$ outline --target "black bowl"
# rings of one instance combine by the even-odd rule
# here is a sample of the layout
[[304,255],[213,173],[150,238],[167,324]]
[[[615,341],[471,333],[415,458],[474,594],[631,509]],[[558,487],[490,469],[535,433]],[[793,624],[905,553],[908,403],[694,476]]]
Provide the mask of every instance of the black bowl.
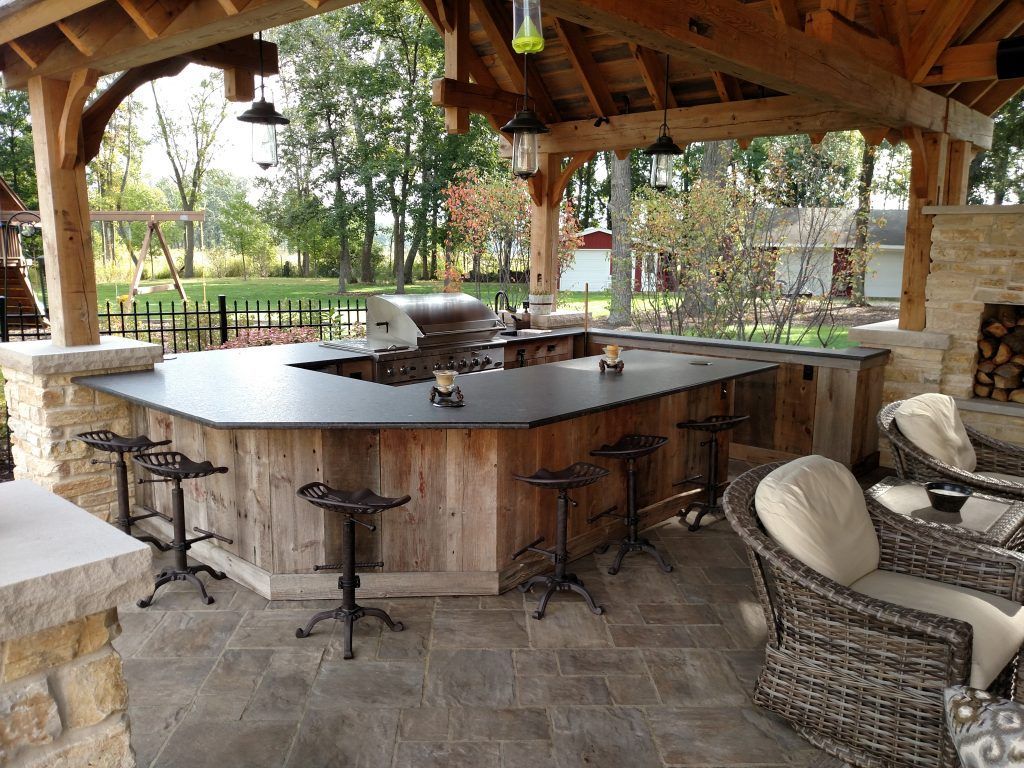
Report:
[[932,507],[938,511],[949,513],[958,513],[964,505],[973,492],[971,488],[960,484],[949,482],[937,481],[925,483],[926,492]]

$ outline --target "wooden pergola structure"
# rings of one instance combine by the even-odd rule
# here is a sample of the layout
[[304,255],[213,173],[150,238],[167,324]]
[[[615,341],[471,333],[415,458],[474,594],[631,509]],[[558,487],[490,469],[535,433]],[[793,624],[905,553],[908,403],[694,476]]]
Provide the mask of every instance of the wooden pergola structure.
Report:
[[[570,175],[598,150],[626,151],[650,144],[657,136],[663,109],[664,53],[671,54],[668,99],[670,132],[676,143],[808,132],[814,139],[835,130],[860,130],[869,142],[907,141],[912,153],[911,193],[900,319],[902,329],[921,330],[925,322],[925,284],[929,269],[930,225],[922,207],[965,203],[968,164],[977,151],[991,146],[993,113],[1024,85],[1019,64],[996,53],[1024,24],[1024,3],[1016,0],[543,0],[546,49],[525,62],[531,93],[550,132],[541,138],[541,173],[532,179],[531,295],[554,294],[558,205]],[[7,88],[27,88],[30,96],[54,341],[69,346],[98,342],[84,170],[116,105],[142,83],[180,71],[190,60],[225,70],[226,98],[237,101],[251,100],[257,57],[256,31],[345,6],[356,0],[0,0],[0,65]],[[434,84],[434,102],[445,108],[447,130],[467,131],[469,112],[483,113],[496,128],[510,118],[523,87],[524,61],[511,48],[511,7],[505,0],[420,0],[445,42],[445,77]],[[124,73],[85,108],[100,74]],[[267,72],[276,71],[276,51],[267,52]]]

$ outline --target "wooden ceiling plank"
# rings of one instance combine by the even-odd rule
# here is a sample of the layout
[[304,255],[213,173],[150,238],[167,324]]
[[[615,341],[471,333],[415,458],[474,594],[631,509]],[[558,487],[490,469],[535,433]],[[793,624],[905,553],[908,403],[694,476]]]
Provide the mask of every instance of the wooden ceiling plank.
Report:
[[998,43],[991,42],[949,47],[939,58],[927,76],[923,79],[922,84],[928,86],[948,85],[957,83],[996,79],[996,52]]
[[48,26],[8,42],[9,46],[28,67],[34,70],[39,68],[43,63],[59,46],[65,39],[62,33],[54,27]]
[[117,0],[117,2],[149,40],[156,40],[181,12],[187,4],[187,0]]
[[1024,85],[1024,78],[1016,78],[997,82],[982,96],[975,102],[974,108],[983,113],[991,115],[997,112],[1001,107],[1018,93]]
[[1024,24],[1024,4],[1017,0],[1012,0],[994,14],[961,42],[965,44],[971,44],[989,42],[997,42],[1002,39],[1013,36]]
[[722,102],[739,101],[744,99],[738,81],[730,75],[721,72],[713,71],[711,76],[720,99]]
[[898,48],[882,38],[869,34],[867,30],[854,24],[833,10],[817,10],[807,14],[804,28],[807,33],[822,41],[845,47],[850,50],[861,50],[872,61],[890,72],[901,75],[904,70],[902,54]]
[[152,63],[125,71],[100,94],[92,102],[84,111],[82,119],[82,128],[85,162],[89,162],[98,154],[105,128],[117,107],[141,85],[155,79],[179,74],[190,62],[182,56],[170,59]]
[[119,6],[109,4],[102,6],[95,6],[65,18],[56,23],[57,27],[77,49],[87,56],[93,56],[125,26],[131,21],[119,10]]
[[28,4],[21,10],[6,16],[0,24],[0,44],[6,43],[28,33],[56,23],[61,19],[75,14],[90,7],[103,3],[106,0],[62,0],[58,3],[36,3]]
[[249,0],[219,0],[221,6],[226,14],[230,16],[238,15],[247,5]]
[[862,52],[824,43],[773,20],[770,16],[728,0],[675,0],[673,21],[666,19],[662,2],[653,0],[545,0],[549,13],[648,47],[698,61],[713,69],[789,94],[826,101],[860,113],[864,121],[895,126],[916,125],[927,130],[957,132],[956,137],[982,146],[991,145],[991,120],[939,95],[917,86],[865,58]]
[[971,108],[976,109],[976,104],[998,83],[993,78],[992,80],[963,83],[956,87],[952,94],[953,98]]
[[[790,135],[824,130],[829,131],[850,130],[856,127],[881,127],[864,125],[863,118],[855,112],[833,107],[814,100],[793,96],[780,96],[762,99],[747,99],[741,102],[719,103],[671,109],[668,114],[673,139],[679,144],[710,140],[737,139],[773,135]],[[616,151],[648,146],[657,138],[662,121],[662,112],[653,111],[612,117],[608,124],[596,128],[592,120],[573,121],[549,125],[550,132],[539,136],[539,151],[565,155],[581,151]]]
[[[953,43],[963,43],[986,26],[990,21],[994,21],[996,15],[1006,0],[977,0],[969,15],[954,35]],[[1018,3],[1017,16],[1024,16],[1024,10]],[[1015,2],[1011,2],[1005,7],[1009,8],[1013,6]]]
[[[657,111],[665,109],[664,88],[665,69],[664,62],[664,57],[647,48],[631,43],[629,47],[640,68],[642,78]],[[668,94],[668,108],[674,108],[678,105],[670,88]]]
[[773,16],[779,21],[791,27],[798,29],[802,29],[802,18],[797,8],[795,0],[771,0],[771,8]]
[[602,75],[590,51],[582,28],[571,22],[559,19],[554,19],[554,28],[568,55],[569,60],[579,79],[582,87],[596,116],[611,116],[619,113],[607,85],[607,81]]
[[[512,34],[511,25],[506,9],[496,0],[471,0],[471,6],[493,47],[499,62],[516,89],[522,91],[524,86],[523,73],[523,56],[515,53],[511,45]],[[559,115],[533,61],[526,60],[526,67],[529,79],[530,93],[543,119],[549,122],[558,122]]]
[[[36,71],[21,62],[8,63],[4,71],[5,85],[9,88],[24,89],[31,74],[67,79],[75,69],[87,67],[96,69],[105,74],[119,72],[170,58],[292,21],[311,16],[317,13],[301,0],[250,0],[245,9],[235,16],[227,16],[217,0],[193,0],[157,40],[150,40],[135,24],[127,25],[94,57],[86,57],[72,45],[55,29],[62,42]],[[351,5],[355,0],[329,0],[320,8],[330,10]]]
[[964,0],[953,2],[946,0],[933,0],[917,23],[911,35],[910,47],[907,53],[907,76],[910,81],[916,83],[922,81],[943,52],[951,43],[956,32],[968,17],[975,4]]

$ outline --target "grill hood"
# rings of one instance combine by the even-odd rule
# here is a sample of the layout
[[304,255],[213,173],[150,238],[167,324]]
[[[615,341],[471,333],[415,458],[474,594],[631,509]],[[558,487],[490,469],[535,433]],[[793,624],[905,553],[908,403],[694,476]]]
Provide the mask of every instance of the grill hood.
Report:
[[463,293],[438,293],[414,295],[372,295],[367,298],[367,340],[373,346],[389,346],[427,348],[470,342],[490,341],[504,326],[496,314],[478,299]]

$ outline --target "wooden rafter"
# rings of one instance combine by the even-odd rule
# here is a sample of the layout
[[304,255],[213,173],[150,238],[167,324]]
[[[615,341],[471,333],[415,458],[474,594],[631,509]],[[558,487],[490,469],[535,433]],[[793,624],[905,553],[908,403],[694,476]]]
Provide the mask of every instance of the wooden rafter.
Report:
[[899,49],[887,40],[871,34],[866,30],[833,10],[817,10],[809,13],[806,18],[804,28],[807,33],[826,43],[844,47],[850,50],[860,50],[873,62],[892,73],[902,75],[904,68],[902,53]]
[[776,20],[781,22],[791,27],[799,29],[802,28],[802,18],[797,8],[795,0],[771,0],[771,7],[772,13]]
[[922,80],[922,84],[929,86],[946,85],[996,79],[996,58],[997,42],[989,42],[950,47],[941,54],[930,71]]
[[907,66],[906,70],[908,79],[914,82],[922,81],[951,42],[958,29],[972,11],[974,3],[963,0],[956,2],[939,0],[931,2],[917,23],[911,35],[909,48],[906,52]]
[[744,99],[738,81],[730,75],[720,72],[712,71],[711,76],[720,99],[722,102],[739,101]]
[[724,72],[787,93],[844,106],[861,114],[864,119],[894,126],[915,125],[930,130],[943,130],[982,146],[991,144],[991,120],[912,83],[865,59],[862,52],[822,42],[778,22],[767,15],[730,0],[675,0],[674,11],[686,24],[666,23],[663,5],[657,0],[546,0],[547,11],[635,43],[700,61],[712,70]]
[[117,0],[117,2],[149,40],[156,40],[173,21],[179,15],[184,11],[188,4],[188,0]]
[[103,6],[94,6],[67,17],[57,22],[56,26],[81,53],[87,56],[94,56],[119,31],[131,21],[116,5],[108,4]]
[[521,102],[521,96],[503,90],[497,87],[490,87],[447,78],[433,80],[432,89],[432,104],[448,109],[461,109],[482,114],[513,114]]
[[242,11],[248,4],[248,0],[219,0],[224,12],[230,16],[236,15]]
[[554,24],[555,31],[565,50],[568,58],[594,111],[595,116],[611,116],[619,114],[606,80],[602,75],[587,43],[583,29],[574,23],[556,18]]
[[[508,12],[495,0],[471,0],[471,7],[495,50],[496,57],[516,90],[521,92],[524,86],[523,71],[524,57],[515,53],[511,46],[512,32]],[[547,122],[558,122],[559,115],[534,63],[528,59],[525,63],[528,76],[531,97],[535,100],[538,111]]]
[[979,111],[985,114],[994,114],[1008,101],[1016,95],[1024,85],[1024,78],[1017,78],[997,82],[983,95],[976,101],[974,107]]
[[8,42],[9,46],[32,71],[38,69],[44,62],[58,47],[64,40],[62,33],[54,27],[45,27]]
[[[252,0],[236,15],[227,17],[218,0],[193,0],[164,30],[158,39],[151,40],[135,24],[127,25],[93,56],[86,56],[69,42],[53,27],[61,42],[34,71],[24,62],[8,62],[3,74],[7,88],[25,88],[29,76],[38,75],[67,79],[75,69],[91,68],[103,73],[118,72],[185,54],[287,22],[311,16],[317,12],[301,0]],[[319,12],[349,5],[356,0],[326,0]]]
[[[643,80],[656,109],[661,110],[665,108],[664,97],[664,85],[665,71],[664,58],[650,49],[631,43],[630,49],[639,66]],[[668,94],[668,107],[673,108],[679,106],[670,88]]]

